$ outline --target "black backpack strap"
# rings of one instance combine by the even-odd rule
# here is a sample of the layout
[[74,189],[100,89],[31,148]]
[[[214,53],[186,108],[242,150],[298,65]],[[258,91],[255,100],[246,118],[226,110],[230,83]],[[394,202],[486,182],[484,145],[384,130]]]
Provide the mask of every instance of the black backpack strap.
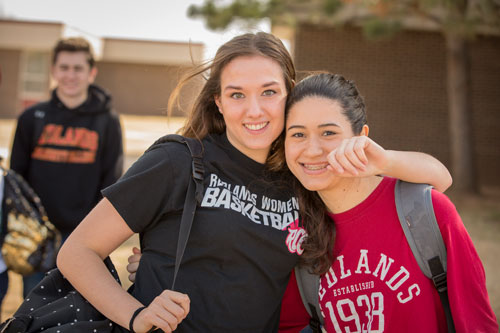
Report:
[[46,111],[40,110],[36,110],[34,114],[34,118],[33,137],[32,145],[31,149],[33,150],[38,146],[38,142],[43,132],[45,125],[45,123]]
[[311,317],[309,325],[314,333],[321,333],[321,327],[323,324],[323,319],[319,305],[319,298],[318,293],[320,280],[318,275],[311,274],[307,267],[297,266],[295,268],[295,274],[298,287],[303,303],[307,311]]
[[196,139],[190,138],[184,138],[185,142],[187,145],[193,159],[192,164],[192,175],[195,185],[195,194],[196,200],[200,205],[203,198],[203,179],[204,175],[203,156],[203,147],[200,141]]
[[447,282],[446,273],[440,260],[438,256],[436,256],[428,261],[429,265],[433,276],[432,279],[440,297],[441,303],[442,303],[447,322],[448,332],[453,333],[455,332],[455,329],[450,306],[449,301],[447,290]]
[[434,212],[431,193],[432,186],[425,184],[418,184],[410,183],[398,180],[395,187],[395,200],[398,216],[405,235],[414,256],[422,272],[433,281],[441,300],[447,321],[448,332],[455,332],[455,330],[448,298],[447,287],[447,276],[446,278],[447,265],[446,248],[440,232]]
[[156,145],[167,142],[178,142],[187,145],[192,158],[192,179],[189,183],[182,214],[177,246],[174,273],[171,290],[175,290],[175,282],[182,258],[186,247],[190,232],[196,209],[197,203],[201,203],[203,196],[203,178],[204,174],[203,159],[203,147],[201,142],[197,139],[189,138],[174,134],[170,134],[162,137],[155,142],[147,151]]

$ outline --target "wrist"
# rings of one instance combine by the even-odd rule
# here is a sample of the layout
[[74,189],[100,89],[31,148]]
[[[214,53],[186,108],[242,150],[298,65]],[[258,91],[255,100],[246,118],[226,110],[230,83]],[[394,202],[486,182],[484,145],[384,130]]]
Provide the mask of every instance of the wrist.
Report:
[[397,162],[397,151],[391,150],[386,150],[385,152],[386,154],[384,163],[380,166],[380,169],[378,174],[382,175],[395,176],[393,175],[392,175],[394,167],[394,166]]
[[133,333],[135,333],[134,327],[134,322],[137,317],[141,311],[145,309],[146,307],[147,306],[142,306],[135,310],[131,317],[130,321],[129,322],[129,331]]

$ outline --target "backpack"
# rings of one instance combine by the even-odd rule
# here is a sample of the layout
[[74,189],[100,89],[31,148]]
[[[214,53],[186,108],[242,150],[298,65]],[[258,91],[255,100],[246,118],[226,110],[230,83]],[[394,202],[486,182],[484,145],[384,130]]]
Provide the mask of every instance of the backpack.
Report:
[[0,221],[2,225],[2,229],[5,234],[1,249],[3,258],[8,269],[22,275],[27,275],[37,272],[46,272],[55,266],[57,253],[61,243],[61,234],[49,220],[40,199],[26,181],[14,171],[6,169],[0,165],[0,170],[3,174],[4,182],[4,189]]
[[[425,184],[416,184],[397,180],[395,188],[395,203],[400,223],[413,254],[423,274],[431,279],[438,292],[446,317],[448,332],[455,332],[447,291],[447,280],[446,275],[447,267],[446,248],[439,229],[433,209],[431,193],[432,186]],[[299,291],[305,307],[311,318],[309,327],[314,333],[322,331],[323,319],[319,305],[318,295],[319,285],[319,276],[309,273],[308,267],[295,267],[295,273]]]
[[[13,316],[0,325],[0,332],[12,333],[25,332],[75,332],[79,333],[96,332],[113,332],[115,324],[108,319],[93,307],[64,277],[56,267],[47,273],[43,280],[31,291]],[[180,224],[173,281],[171,289],[174,290],[176,278],[184,252],[197,205],[203,199],[203,177],[204,173],[203,160],[203,148],[201,142],[195,139],[183,137],[179,135],[171,134],[158,139],[146,152],[152,149],[155,145],[167,142],[177,142],[186,145],[192,157],[192,179],[189,183]],[[115,268],[109,257],[104,260],[106,266],[118,283],[121,283]]]

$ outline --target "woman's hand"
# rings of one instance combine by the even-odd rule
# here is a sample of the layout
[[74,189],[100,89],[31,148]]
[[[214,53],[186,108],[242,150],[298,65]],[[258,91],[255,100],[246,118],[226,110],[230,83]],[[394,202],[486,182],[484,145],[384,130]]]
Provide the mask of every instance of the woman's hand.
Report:
[[164,290],[161,294],[154,299],[149,305],[138,314],[133,323],[134,332],[140,333],[144,332],[148,332],[151,328],[155,327],[167,333],[174,331],[177,327],[188,314],[190,309],[190,300],[188,295],[170,290]]
[[388,176],[409,182],[431,184],[437,191],[444,192],[452,183],[452,178],[446,167],[439,161],[430,155],[418,152],[386,150],[368,137],[366,136],[357,136],[349,139],[344,139],[338,147],[331,152],[327,157],[329,164],[328,168],[338,176],[343,177],[364,177],[382,174]]
[[336,175],[344,177],[363,177],[381,174],[386,170],[390,161],[390,152],[386,150],[368,137],[366,136],[357,136],[343,140],[339,146],[328,154],[327,159],[330,164],[329,169],[333,171]]
[[129,263],[126,268],[129,275],[128,277],[131,282],[135,282],[135,279],[136,273],[138,269],[140,260],[142,255],[140,251],[137,247],[133,247],[132,251],[133,253],[132,255],[128,257],[128,261]]

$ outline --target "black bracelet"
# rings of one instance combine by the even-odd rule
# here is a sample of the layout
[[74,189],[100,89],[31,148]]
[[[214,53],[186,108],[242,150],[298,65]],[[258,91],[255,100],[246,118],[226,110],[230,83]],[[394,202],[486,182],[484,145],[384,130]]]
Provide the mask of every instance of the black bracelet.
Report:
[[129,331],[133,333],[135,333],[134,329],[133,328],[133,324],[135,319],[140,312],[146,308],[146,306],[141,306],[143,307],[140,307],[136,310],[135,311],[132,316],[129,323]]

